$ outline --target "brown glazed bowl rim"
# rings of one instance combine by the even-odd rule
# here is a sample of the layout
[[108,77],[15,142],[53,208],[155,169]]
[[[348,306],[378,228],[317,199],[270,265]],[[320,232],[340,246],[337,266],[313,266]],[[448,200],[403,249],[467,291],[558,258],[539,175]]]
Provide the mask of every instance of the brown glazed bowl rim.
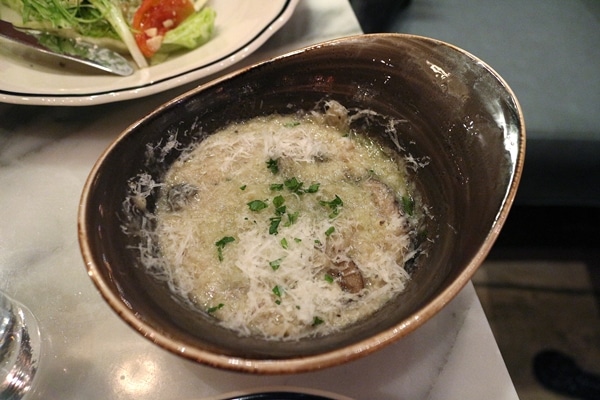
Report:
[[[390,33],[349,36],[309,46],[233,72],[200,86],[165,103],[140,120],[130,126],[116,138],[102,154],[94,165],[84,186],[80,201],[78,216],[78,234],[81,253],[89,276],[104,299],[119,316],[136,331],[162,348],[188,359],[207,365],[227,370],[265,374],[285,374],[312,371],[344,363],[369,354],[402,338],[421,326],[450,302],[464,288],[488,254],[500,232],[514,200],[523,168],[525,147],[525,126],[520,105],[507,83],[488,65],[473,55],[453,45],[438,40],[415,35]],[[201,92],[239,75],[268,64],[276,63],[280,60],[306,53],[310,54],[311,50],[331,46],[343,46],[345,42],[378,40],[380,37],[392,40],[410,40],[423,41],[447,47],[466,56],[491,73],[514,101],[520,124],[518,150],[514,173],[510,182],[494,223],[474,256],[458,276],[444,289],[420,307],[407,318],[393,326],[367,338],[333,350],[305,356],[281,359],[277,358],[271,359],[249,358],[220,354],[203,349],[189,347],[188,343],[162,333],[149,324],[137,318],[136,311],[129,308],[121,296],[112,289],[101,272],[103,266],[96,262],[93,249],[88,239],[88,232],[92,228],[86,225],[86,216],[95,206],[90,203],[90,190],[109,153],[145,119],[157,115],[174,104],[183,102],[196,93]]]

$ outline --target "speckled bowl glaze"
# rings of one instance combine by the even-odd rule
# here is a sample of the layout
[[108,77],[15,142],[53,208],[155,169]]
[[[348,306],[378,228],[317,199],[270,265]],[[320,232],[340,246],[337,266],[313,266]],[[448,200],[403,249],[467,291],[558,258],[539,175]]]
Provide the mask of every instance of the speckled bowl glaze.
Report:
[[[310,371],[344,363],[378,350],[412,332],[441,310],[467,283],[485,258],[498,235],[514,199],[524,163],[525,129],[521,109],[512,91],[497,73],[479,59],[454,46],[428,38],[399,34],[375,34],[354,36],[315,45],[241,70],[197,88],[165,104],[131,126],[116,139],[95,164],[82,194],[78,223],[81,252],[90,277],[104,298],[119,316],[147,339],[180,356],[215,367],[245,372],[276,374]],[[129,248],[132,239],[122,233],[121,224],[128,180],[143,170],[151,171],[157,180],[179,153],[177,149],[170,151],[160,165],[148,165],[146,146],[177,130],[179,142],[186,143],[209,135],[229,122],[272,113],[289,113],[301,109],[311,109],[324,98],[337,100],[347,107],[367,108],[402,121],[399,151],[427,161],[428,165],[415,171],[413,177],[433,216],[427,223],[428,238],[434,239],[426,255],[419,258],[406,291],[369,318],[338,333],[294,342],[276,342],[238,336],[178,302],[163,284],[150,278],[139,265],[137,253]],[[392,144],[383,127],[374,126],[368,133]]]

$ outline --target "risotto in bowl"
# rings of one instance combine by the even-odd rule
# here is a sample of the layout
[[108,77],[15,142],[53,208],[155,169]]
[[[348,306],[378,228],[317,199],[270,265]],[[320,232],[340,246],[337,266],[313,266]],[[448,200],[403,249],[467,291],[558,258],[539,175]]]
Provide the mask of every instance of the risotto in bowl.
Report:
[[215,367],[255,373],[296,373],[336,365],[368,354],[412,332],[440,310],[462,289],[487,255],[504,222],[515,195],[523,164],[525,141],[524,123],[518,102],[506,83],[486,64],[454,46],[428,38],[398,34],[379,34],[350,37],[319,44],[240,70],[173,99],[127,129],[113,142],[96,163],[84,188],[79,215],[79,240],[89,275],[109,305],[140,334],[173,353]]

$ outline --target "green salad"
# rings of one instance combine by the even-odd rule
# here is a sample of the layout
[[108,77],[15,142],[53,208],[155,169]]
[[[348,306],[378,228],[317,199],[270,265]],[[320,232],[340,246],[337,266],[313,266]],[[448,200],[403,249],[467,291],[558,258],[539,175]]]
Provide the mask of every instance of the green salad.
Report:
[[171,53],[178,51],[197,48],[211,39],[214,29],[216,13],[212,7],[206,5],[206,0],[118,0],[0,0],[4,7],[10,9],[12,14],[19,16],[11,20],[16,26],[38,30],[62,37],[76,38],[112,48],[123,53],[128,53],[140,69],[146,67],[151,63],[161,62]]

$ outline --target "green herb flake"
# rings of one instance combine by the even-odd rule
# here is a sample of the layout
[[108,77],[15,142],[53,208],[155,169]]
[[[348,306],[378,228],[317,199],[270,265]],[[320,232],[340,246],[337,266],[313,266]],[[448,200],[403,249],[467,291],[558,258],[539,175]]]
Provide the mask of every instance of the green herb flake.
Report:
[[283,124],[284,127],[289,128],[295,127],[301,124],[300,123],[299,121],[291,121]]
[[285,202],[285,200],[283,196],[279,195],[273,199],[273,203],[276,208],[281,207]]
[[333,226],[329,227],[325,232],[325,234],[328,238],[335,230],[335,228]]
[[277,235],[278,233],[278,228],[281,222],[281,218],[279,215],[278,217],[274,217],[270,218],[269,234],[273,235]]
[[282,258],[279,258],[279,259],[272,261],[269,262],[270,267],[275,271],[279,269],[281,265]]
[[277,174],[279,171],[278,163],[277,160],[269,159],[266,163],[267,167],[273,174]]
[[222,248],[227,244],[232,242],[236,240],[232,237],[230,236],[226,236],[216,242],[215,243],[216,246]]
[[272,291],[274,295],[280,298],[282,296],[282,292],[281,288],[277,285],[273,287]]
[[226,236],[219,240],[220,241],[215,242],[216,247],[217,245],[218,257],[219,261],[223,261],[223,252],[222,252],[225,245],[234,241],[236,240],[232,237],[230,236]]
[[324,320],[317,316],[316,315],[313,319],[313,321],[312,326],[314,327],[320,325],[324,323]]
[[402,207],[405,212],[410,216],[412,216],[414,212],[415,202],[413,198],[408,196],[403,196],[402,199]]
[[251,211],[260,211],[268,207],[268,205],[265,201],[259,200],[254,200],[247,203]]
[[302,239],[298,238],[294,238],[294,240],[297,244],[298,243],[302,242]]
[[296,223],[298,219],[299,213],[297,210],[296,212],[292,213],[287,213],[288,219],[284,226],[288,227]]
[[334,282],[334,277],[329,274],[325,274],[324,277],[325,281],[326,281],[331,284],[332,283]]
[[224,307],[224,305],[223,303],[219,303],[217,306],[211,307],[207,309],[207,313],[211,314],[219,310]]
[[278,216],[285,214],[286,210],[286,206],[284,205],[285,201],[284,197],[280,195],[276,196],[273,200],[273,204],[276,208],[275,213]]
[[284,215],[286,213],[286,209],[287,209],[285,205],[277,208],[276,207],[275,214],[278,216]]
[[270,190],[273,191],[280,191],[284,189],[284,184],[271,184],[269,187]]
[[329,214],[329,218],[334,218],[338,216],[340,211],[340,209],[343,205],[343,202],[341,198],[337,195],[336,194],[334,199],[330,201],[326,201],[322,200],[320,202],[321,205],[327,207],[331,210],[331,213]]
[[241,187],[240,185],[240,190],[244,191],[246,189],[247,185],[242,185]]
[[281,239],[280,243],[283,249],[288,249],[289,245],[288,246],[288,242],[286,238],[282,238],[284,239]]
[[321,183],[312,183],[306,190],[307,193],[315,193],[319,190],[320,184]]
[[300,194],[304,193],[303,192],[302,190],[303,182],[299,181],[296,177],[292,177],[284,182],[285,187],[292,192]]

